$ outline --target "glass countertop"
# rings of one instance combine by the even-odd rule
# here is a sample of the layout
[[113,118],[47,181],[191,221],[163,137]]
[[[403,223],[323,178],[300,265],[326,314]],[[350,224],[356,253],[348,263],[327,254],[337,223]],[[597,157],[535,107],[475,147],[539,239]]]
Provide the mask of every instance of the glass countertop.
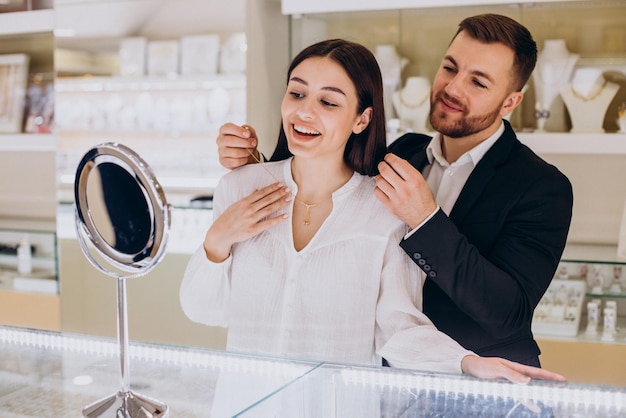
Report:
[[[464,417],[626,417],[626,387],[534,381],[527,385],[518,385],[500,380],[484,380],[453,374],[430,373],[389,368],[369,367],[277,359],[195,348],[131,342],[129,350],[130,364],[130,390],[169,405],[169,417],[202,418],[227,417],[341,418]],[[0,418],[81,417],[83,408],[119,391],[122,387],[118,341],[106,338],[0,326]]]
[[626,417],[626,387],[595,386],[557,382],[533,381],[527,385],[520,385],[501,380],[482,380],[467,376],[384,368],[323,364],[243,413],[241,417],[328,417],[391,418],[450,417],[455,418],[478,417],[535,418],[561,418]]
[[[104,338],[0,326],[0,418],[82,417],[82,408],[120,391],[122,387],[119,347],[116,340]],[[203,349],[131,342],[129,349],[130,365],[128,374],[131,391],[165,403],[169,406],[169,417],[202,418],[235,416],[316,367],[318,363],[265,358]]]

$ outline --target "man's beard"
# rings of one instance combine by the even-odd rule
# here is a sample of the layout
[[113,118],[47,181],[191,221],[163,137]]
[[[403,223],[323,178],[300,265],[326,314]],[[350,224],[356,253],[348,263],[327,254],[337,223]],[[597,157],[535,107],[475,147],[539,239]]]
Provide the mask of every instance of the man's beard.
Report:
[[[500,118],[500,106],[493,111],[487,114],[471,116],[467,116],[468,112],[464,105],[457,100],[448,96],[443,90],[431,99],[430,118],[430,124],[435,130],[446,136],[453,138],[457,138],[469,136],[485,129],[492,125],[494,121]],[[451,123],[448,119],[449,116],[443,112],[436,113],[434,105],[442,97],[449,102],[461,109],[463,117]]]

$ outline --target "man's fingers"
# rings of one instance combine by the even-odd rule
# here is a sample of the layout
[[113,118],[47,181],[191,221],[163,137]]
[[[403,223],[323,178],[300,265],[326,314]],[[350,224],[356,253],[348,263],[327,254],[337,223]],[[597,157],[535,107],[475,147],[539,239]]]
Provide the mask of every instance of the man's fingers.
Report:
[[391,169],[401,178],[407,180],[411,175],[416,169],[407,161],[397,156],[392,153],[385,154],[384,160]]

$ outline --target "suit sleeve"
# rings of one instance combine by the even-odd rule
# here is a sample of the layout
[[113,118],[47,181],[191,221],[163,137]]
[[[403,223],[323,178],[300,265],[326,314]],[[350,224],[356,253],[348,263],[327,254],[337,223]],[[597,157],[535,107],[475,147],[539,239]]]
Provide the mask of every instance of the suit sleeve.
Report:
[[[502,221],[485,219],[485,232],[496,225],[497,232],[488,247],[479,250],[457,227],[453,221],[440,210],[418,230],[399,244],[413,260],[448,296],[463,311],[495,338],[506,338],[530,323],[535,308],[551,281],[563,251],[570,223],[573,199],[571,185],[566,177],[555,170],[529,184],[512,207],[507,209]],[[474,225],[474,234],[480,235],[480,225]]]

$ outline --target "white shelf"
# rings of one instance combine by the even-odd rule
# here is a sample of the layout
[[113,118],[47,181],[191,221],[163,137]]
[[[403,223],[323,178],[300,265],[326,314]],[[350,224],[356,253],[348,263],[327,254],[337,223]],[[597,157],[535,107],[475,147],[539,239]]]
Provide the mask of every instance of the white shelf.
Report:
[[159,76],[133,77],[129,76],[125,77],[121,76],[105,77],[106,76],[94,77],[58,78],[55,82],[55,91],[63,93],[68,92],[111,92],[134,91],[186,91],[209,90],[217,88],[246,88],[246,74],[217,74],[215,75],[165,77]]
[[45,32],[52,32],[54,29],[54,10],[50,9],[38,10],[19,12],[0,13],[0,36],[9,35],[31,34]]
[[51,134],[0,134],[0,151],[52,151],[56,152],[57,144],[55,135]]
[[593,154],[616,155],[626,155],[626,133],[518,133],[518,139],[539,154],[581,154],[588,155]]
[[282,0],[282,13],[286,15],[291,14],[323,13],[334,12],[348,12],[405,9],[411,9],[441,7],[475,6],[480,5],[519,5],[523,6],[528,4],[539,3],[570,2],[581,1],[583,0],[535,0],[532,2],[526,2],[518,0],[474,0],[470,2],[463,0],[389,0],[385,1],[375,0],[319,0],[312,2],[305,2],[301,0]]
[[626,260],[617,256],[617,246],[609,244],[574,244],[568,243],[565,248],[560,261],[567,262],[593,263],[626,264]]
[[0,134],[0,151],[56,151],[56,137],[52,134]]

